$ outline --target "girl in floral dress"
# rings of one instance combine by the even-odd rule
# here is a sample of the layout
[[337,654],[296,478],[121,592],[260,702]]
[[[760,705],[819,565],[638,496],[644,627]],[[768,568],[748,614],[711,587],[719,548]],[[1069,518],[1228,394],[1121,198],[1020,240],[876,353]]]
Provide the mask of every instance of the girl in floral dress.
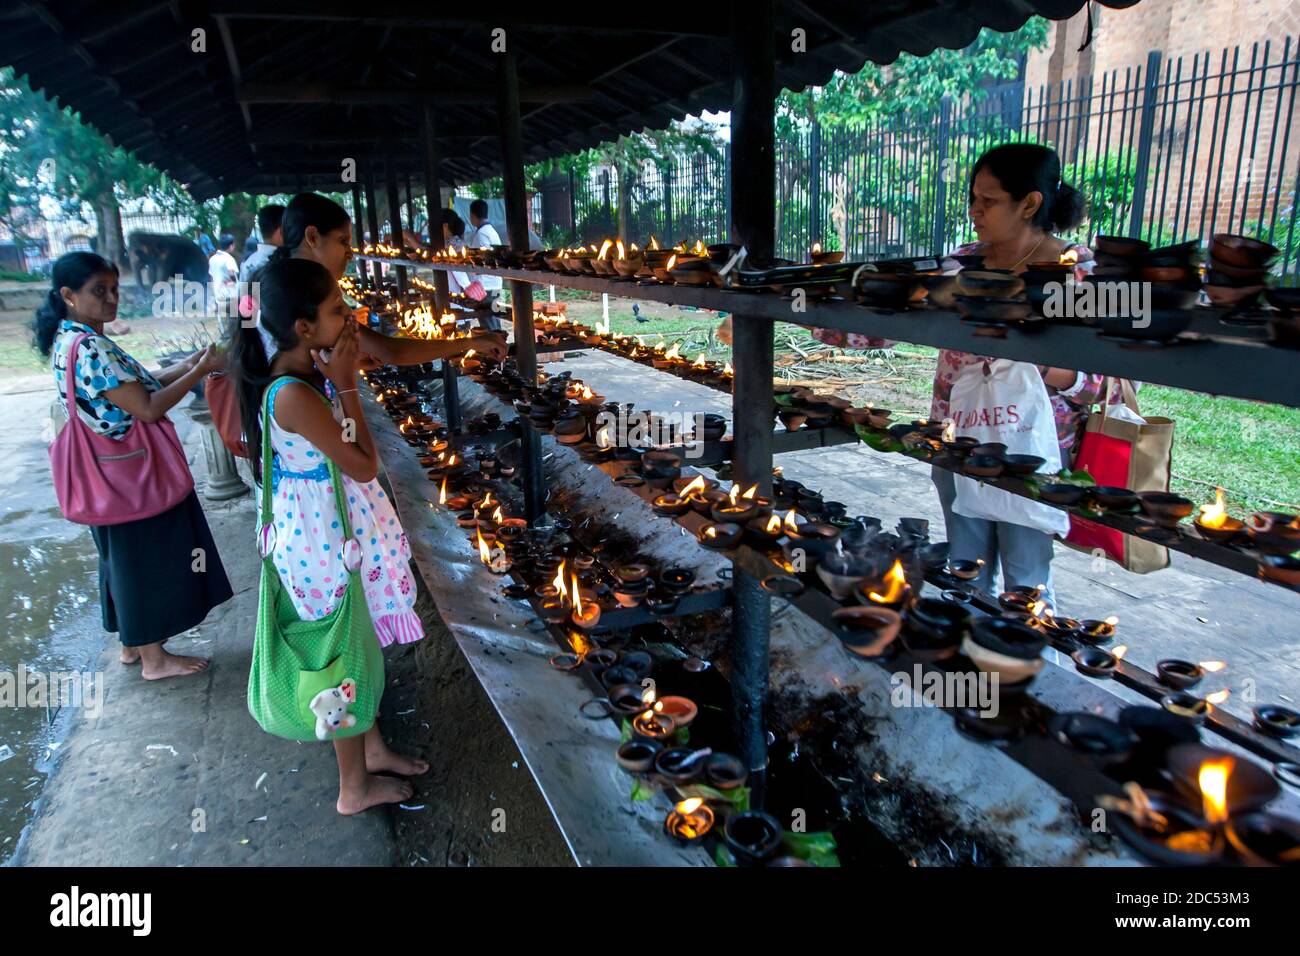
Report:
[[[409,565],[410,552],[393,504],[377,481],[379,457],[360,403],[356,379],[360,359],[360,331],[329,269],[309,259],[280,258],[259,272],[260,323],[242,325],[232,344],[230,363],[238,391],[242,423],[250,449],[262,449],[262,428],[267,428],[273,453],[272,474],[261,475],[261,454],[251,457],[255,475],[272,487],[272,523],[259,534],[262,554],[270,555],[300,620],[319,620],[331,614],[346,590],[349,571],[359,568],[366,600],[380,644],[408,643],[422,638],[422,625],[414,610],[415,588]],[[410,783],[380,774],[419,775],[428,771],[427,762],[395,754],[386,746],[376,722],[365,734],[333,740],[340,769],[338,811],[347,816],[381,803],[401,802],[412,794]],[[344,541],[328,462],[341,473],[353,535]],[[456,355],[477,339],[442,342],[443,358]],[[271,335],[277,351],[269,362],[260,333]],[[260,419],[264,398],[269,399],[269,421]],[[333,389],[335,403],[325,396],[327,382]]]

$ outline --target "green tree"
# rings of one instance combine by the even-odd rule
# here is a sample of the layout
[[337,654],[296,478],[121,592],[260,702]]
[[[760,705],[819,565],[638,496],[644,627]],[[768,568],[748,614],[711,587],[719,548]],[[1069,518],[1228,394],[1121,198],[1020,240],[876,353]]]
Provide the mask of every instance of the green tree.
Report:
[[39,214],[40,196],[53,197],[68,213],[78,213],[83,202],[91,207],[96,219],[99,253],[124,266],[126,259],[119,202],[129,198],[154,197],[174,207],[194,204],[182,188],[160,172],[109,141],[68,108],[61,108],[34,91],[8,67],[0,69],[0,153],[5,171],[0,175],[0,214],[12,228],[17,220]]

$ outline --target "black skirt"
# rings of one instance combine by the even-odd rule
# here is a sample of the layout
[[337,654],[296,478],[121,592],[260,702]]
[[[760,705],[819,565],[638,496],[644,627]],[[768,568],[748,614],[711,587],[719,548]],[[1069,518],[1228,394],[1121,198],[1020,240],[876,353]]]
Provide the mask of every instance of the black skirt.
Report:
[[[100,556],[100,594],[104,630],[118,634],[122,645],[133,647],[155,643],[184,632],[201,623],[212,609],[230,599],[233,593],[197,495],[192,491],[180,504],[157,516],[123,524],[90,528]],[[194,553],[201,548],[201,558]]]

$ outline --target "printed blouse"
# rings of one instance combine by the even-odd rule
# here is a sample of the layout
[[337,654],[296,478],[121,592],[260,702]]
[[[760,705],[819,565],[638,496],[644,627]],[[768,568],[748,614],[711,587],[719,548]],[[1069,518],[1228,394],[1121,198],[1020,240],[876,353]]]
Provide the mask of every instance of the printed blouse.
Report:
[[52,367],[59,396],[66,402],[66,381],[68,353],[79,335],[86,335],[77,349],[75,376],[75,396],[79,418],[97,433],[121,440],[134,420],[133,416],[109,400],[105,393],[125,383],[138,381],[149,393],[162,389],[161,383],[138,362],[108,337],[96,333],[87,325],[65,318],[60,324],[52,350]]

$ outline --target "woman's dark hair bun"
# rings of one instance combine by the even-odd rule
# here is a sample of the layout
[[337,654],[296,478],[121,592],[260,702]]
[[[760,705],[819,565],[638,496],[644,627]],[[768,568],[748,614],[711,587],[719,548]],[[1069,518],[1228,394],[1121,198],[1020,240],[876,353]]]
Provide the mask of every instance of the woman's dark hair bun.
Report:
[[971,174],[971,201],[975,178],[982,170],[987,170],[1015,200],[1020,200],[1034,191],[1041,193],[1042,202],[1031,221],[1033,225],[1050,232],[1068,231],[1083,222],[1086,212],[1086,204],[1081,194],[1061,178],[1062,169],[1059,155],[1050,147],[1036,143],[1006,143],[988,150],[976,161]]
[[1085,218],[1086,204],[1083,196],[1070,184],[1061,182],[1058,187],[1056,196],[1048,213],[1049,219],[1053,232],[1060,232],[1072,229],[1081,224]]

